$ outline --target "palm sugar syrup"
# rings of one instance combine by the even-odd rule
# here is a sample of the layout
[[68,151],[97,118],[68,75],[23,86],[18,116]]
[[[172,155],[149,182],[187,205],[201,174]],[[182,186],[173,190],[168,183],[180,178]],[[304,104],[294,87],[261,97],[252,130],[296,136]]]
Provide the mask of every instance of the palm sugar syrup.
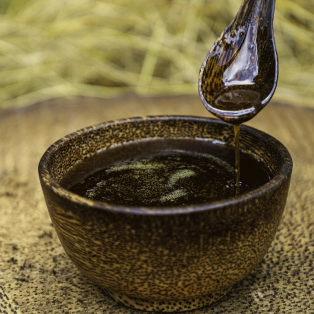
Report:
[[[184,140],[168,140],[165,149],[165,139],[160,140],[150,140],[128,143],[107,149],[88,158],[70,168],[61,181],[60,185],[70,191],[84,197],[94,200],[122,206],[140,206],[153,207],[190,206],[210,203],[231,198],[237,195],[251,191],[268,182],[270,178],[261,163],[246,153],[241,153],[241,162],[246,165],[241,173],[238,188],[234,181],[235,171],[234,166],[234,151],[232,147],[207,141],[193,141],[187,144]],[[250,174],[254,171],[254,177]]]

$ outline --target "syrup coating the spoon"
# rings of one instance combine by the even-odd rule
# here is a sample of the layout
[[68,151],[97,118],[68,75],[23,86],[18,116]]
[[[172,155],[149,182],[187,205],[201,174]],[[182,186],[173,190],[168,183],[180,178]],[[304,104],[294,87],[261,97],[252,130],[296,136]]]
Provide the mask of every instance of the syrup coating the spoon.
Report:
[[273,31],[273,19],[275,7],[275,0],[244,0],[235,18],[228,26],[213,45],[201,67],[199,78],[199,93],[203,103],[208,110],[213,114],[226,122],[234,124],[239,124],[249,120],[267,105],[274,93],[276,88],[278,77],[278,60]]

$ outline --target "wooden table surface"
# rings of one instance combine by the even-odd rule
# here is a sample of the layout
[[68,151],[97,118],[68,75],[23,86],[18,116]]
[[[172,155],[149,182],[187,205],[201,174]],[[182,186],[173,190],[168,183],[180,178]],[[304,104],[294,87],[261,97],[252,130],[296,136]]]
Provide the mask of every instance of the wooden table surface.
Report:
[[[108,314],[129,313],[145,313],[129,309],[116,303],[100,289],[83,276],[69,260],[60,244],[49,217],[38,179],[37,166],[40,158],[50,144],[67,134],[89,125],[114,119],[136,116],[170,114],[210,116],[198,98],[190,96],[150,98],[138,98],[134,96],[108,100],[91,98],[55,99],[23,108],[0,111],[0,313],[104,313]],[[220,301],[208,307],[190,312],[195,314],[206,313],[314,313],[314,116],[314,109],[290,106],[278,103],[270,103],[261,113],[248,124],[264,131],[279,139],[289,150],[294,161],[293,175],[286,207],[279,229],[271,247],[263,260],[249,276],[239,283]]]

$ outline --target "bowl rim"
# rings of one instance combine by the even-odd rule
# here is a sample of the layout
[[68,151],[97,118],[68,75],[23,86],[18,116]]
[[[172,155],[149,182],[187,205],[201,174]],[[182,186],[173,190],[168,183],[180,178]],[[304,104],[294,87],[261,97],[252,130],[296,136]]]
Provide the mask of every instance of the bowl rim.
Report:
[[245,202],[251,199],[257,199],[260,195],[274,190],[291,174],[293,166],[292,158],[286,147],[278,140],[265,132],[249,126],[241,124],[241,131],[244,130],[252,135],[261,137],[267,141],[275,141],[277,145],[283,160],[283,165],[276,175],[269,181],[258,188],[246,193],[228,199],[205,204],[192,206],[168,207],[149,207],[121,206],[99,201],[93,201],[69,191],[61,186],[53,179],[48,170],[49,157],[60,147],[74,138],[83,134],[90,133],[103,128],[120,124],[144,121],[177,120],[188,120],[198,122],[203,122],[219,124],[226,126],[234,126],[230,124],[215,118],[211,118],[187,115],[158,115],[154,116],[148,116],[119,119],[100,123],[80,129],[67,135],[50,145],[41,158],[38,167],[38,172],[41,183],[53,192],[62,198],[81,206],[85,206],[94,210],[116,212],[128,214],[149,215],[167,215],[186,214],[218,209]]

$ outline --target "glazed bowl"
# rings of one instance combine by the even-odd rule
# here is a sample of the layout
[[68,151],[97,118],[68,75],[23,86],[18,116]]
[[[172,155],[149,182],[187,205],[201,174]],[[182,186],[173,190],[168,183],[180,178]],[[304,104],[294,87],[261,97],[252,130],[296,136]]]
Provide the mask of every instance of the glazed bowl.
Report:
[[134,118],[104,123],[82,129],[63,138],[51,145],[40,160],[39,167],[39,176],[47,206],[55,229],[66,253],[80,271],[96,284],[103,288],[117,301],[129,307],[144,310],[173,312],[185,311],[206,306],[222,297],[238,282],[250,273],[262,259],[271,244],[281,220],[287,197],[292,169],[292,160],[288,151],[279,141],[263,132],[247,126],[241,126],[240,150],[249,154],[260,161],[269,173],[271,180],[253,191],[225,200],[203,205],[164,208],[120,206],[91,200],[77,195],[61,187],[59,183],[64,175],[75,163],[114,145],[158,138],[163,140],[166,147],[169,139],[185,139],[188,146],[195,141],[207,141],[217,144],[217,151],[223,145],[234,146],[234,135],[232,126],[215,119],[183,116],[158,116],[156,117]]

